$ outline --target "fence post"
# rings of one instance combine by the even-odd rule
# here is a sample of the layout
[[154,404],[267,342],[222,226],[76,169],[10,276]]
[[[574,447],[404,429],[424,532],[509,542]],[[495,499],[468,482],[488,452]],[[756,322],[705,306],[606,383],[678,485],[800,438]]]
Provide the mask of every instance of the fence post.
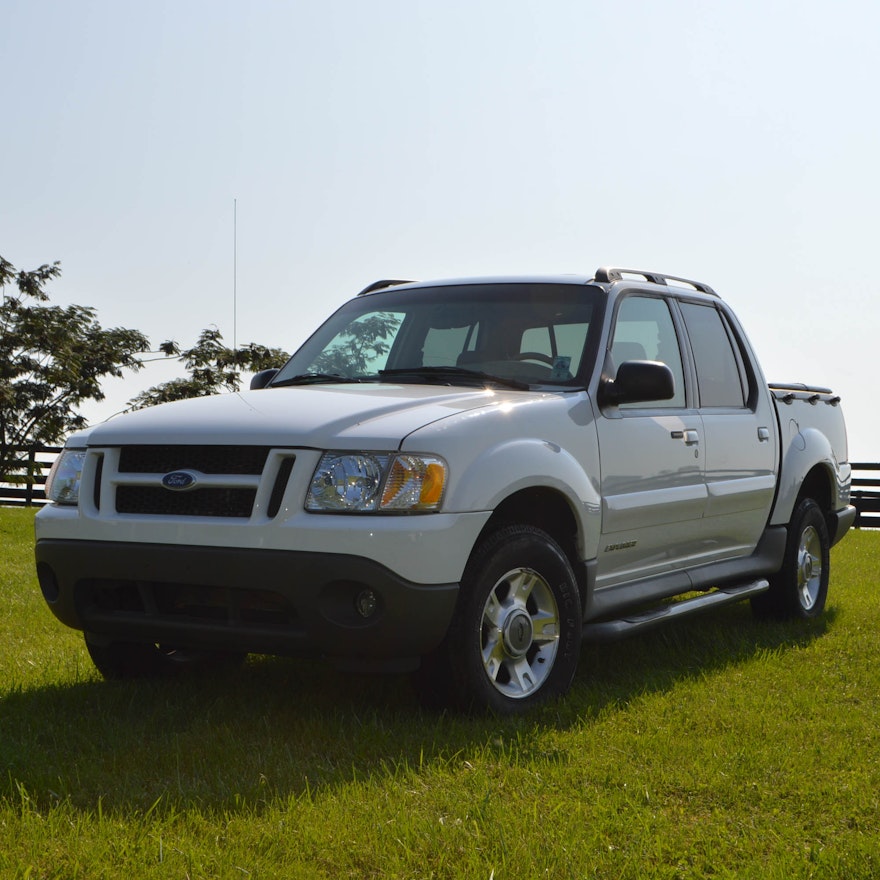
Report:
[[8,474],[0,469],[0,505],[27,506],[40,505],[46,501],[40,474],[43,467],[49,467],[48,463],[39,461],[38,456],[46,454],[57,455],[62,451],[62,447],[55,447],[38,444],[28,446],[20,445],[5,447],[12,470]]
[[33,491],[35,480],[36,446],[30,446],[28,452],[26,478],[25,505],[31,507],[33,500]]
[[857,514],[853,524],[854,528],[880,528],[880,463],[852,462],[851,466],[852,470],[851,493],[851,504],[857,509]]

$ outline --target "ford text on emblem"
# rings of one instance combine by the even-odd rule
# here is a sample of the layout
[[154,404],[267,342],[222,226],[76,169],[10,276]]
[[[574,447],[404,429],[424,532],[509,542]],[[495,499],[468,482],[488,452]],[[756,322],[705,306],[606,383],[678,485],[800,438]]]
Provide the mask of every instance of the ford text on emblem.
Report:
[[172,472],[165,475],[161,481],[163,486],[171,490],[178,491],[183,491],[191,489],[195,487],[197,481],[196,474],[190,471],[185,471],[181,470]]

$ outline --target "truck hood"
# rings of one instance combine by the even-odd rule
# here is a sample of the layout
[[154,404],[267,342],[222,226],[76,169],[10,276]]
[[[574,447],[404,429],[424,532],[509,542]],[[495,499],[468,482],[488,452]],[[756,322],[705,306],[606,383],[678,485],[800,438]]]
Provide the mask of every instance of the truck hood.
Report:
[[116,417],[70,438],[94,447],[134,444],[202,444],[290,446],[323,449],[396,449],[408,434],[429,424],[463,412],[486,407],[506,407],[547,396],[539,392],[381,384],[328,385],[267,389],[173,402]]

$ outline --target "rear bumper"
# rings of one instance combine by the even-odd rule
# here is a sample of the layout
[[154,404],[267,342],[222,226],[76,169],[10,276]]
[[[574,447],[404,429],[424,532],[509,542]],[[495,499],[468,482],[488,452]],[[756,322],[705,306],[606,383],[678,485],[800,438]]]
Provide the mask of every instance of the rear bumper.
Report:
[[[342,554],[139,543],[41,539],[36,544],[37,571],[42,592],[52,612],[66,625],[115,641],[146,641],[170,645],[256,653],[378,659],[413,659],[430,651],[441,642],[454,610],[459,584],[425,585],[410,583],[371,559]],[[371,590],[375,609],[365,617],[356,609],[356,599]]]

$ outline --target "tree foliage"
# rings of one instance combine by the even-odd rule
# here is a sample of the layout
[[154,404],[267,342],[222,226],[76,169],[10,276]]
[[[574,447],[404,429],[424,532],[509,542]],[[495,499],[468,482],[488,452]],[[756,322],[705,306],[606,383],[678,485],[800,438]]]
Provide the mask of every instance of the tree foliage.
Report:
[[191,348],[181,351],[176,342],[169,341],[162,344],[159,349],[167,355],[177,356],[189,373],[187,377],[176,378],[147,389],[128,402],[129,408],[135,410],[162,403],[238,390],[241,384],[243,372],[260,370],[280,366],[289,356],[282,350],[252,343],[236,349],[229,348],[222,343],[222,333],[215,327],[202,330],[195,345]]
[[100,382],[106,376],[120,377],[125,369],[138,369],[143,365],[138,355],[149,348],[149,340],[139,331],[123,328],[105,329],[97,322],[94,308],[77,305],[64,307],[49,305],[46,285],[61,274],[60,263],[45,264],[32,271],[19,271],[10,262],[0,257],[0,413],[0,475],[8,476],[21,469],[16,463],[18,456],[13,447],[37,444],[57,444],[66,434],[85,426],[86,420],[77,410],[84,401],[101,401],[104,397]]
[[400,319],[391,313],[381,312],[359,318],[347,327],[315,360],[311,368],[319,372],[349,376],[361,375],[370,372],[377,362],[384,363],[384,357],[390,349],[390,339],[400,323]]

